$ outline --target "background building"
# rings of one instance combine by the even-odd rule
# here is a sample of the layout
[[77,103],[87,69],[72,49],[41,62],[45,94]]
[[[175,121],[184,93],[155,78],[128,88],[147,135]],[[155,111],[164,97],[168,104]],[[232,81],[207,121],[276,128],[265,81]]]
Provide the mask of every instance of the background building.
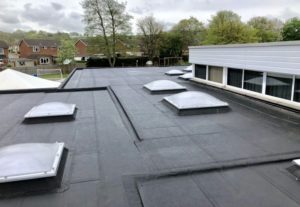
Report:
[[200,82],[233,91],[238,93],[268,101],[278,104],[299,109],[300,103],[300,41],[286,42],[254,44],[229,45],[215,46],[206,46],[190,47],[190,61],[194,66],[194,81]]
[[25,39],[20,41],[19,46],[20,58],[26,58],[35,60],[38,64],[44,65],[53,64],[58,54],[59,44],[59,42],[55,40],[35,39]]
[[8,48],[9,48],[8,44],[4,41],[0,40],[0,65],[5,64],[8,62]]

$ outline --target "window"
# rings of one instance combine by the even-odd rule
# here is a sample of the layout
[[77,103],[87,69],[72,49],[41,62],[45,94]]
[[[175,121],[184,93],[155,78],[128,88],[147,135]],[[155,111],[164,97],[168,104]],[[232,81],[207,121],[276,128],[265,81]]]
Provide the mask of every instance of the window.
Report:
[[245,89],[256,92],[262,93],[262,87],[263,77],[263,73],[261,72],[251,71],[245,70],[244,75],[244,89]]
[[0,54],[4,55],[2,54],[4,54],[4,49],[2,48],[0,48]]
[[223,69],[222,67],[210,66],[209,67],[209,80],[214,82],[221,83],[223,82]]
[[25,61],[19,61],[19,65],[22,66],[26,65],[25,64]]
[[295,82],[294,97],[294,101],[299,102],[300,102],[300,76],[296,76]]
[[38,46],[33,46],[33,52],[40,52],[40,47]]
[[291,75],[285,75],[279,74],[269,73],[267,74],[266,89],[266,94],[269,95],[285,99],[291,100],[291,98],[292,84],[293,80]]
[[49,58],[47,57],[42,57],[44,58],[40,58],[40,64],[49,64],[50,62]]
[[195,77],[203,79],[206,79],[206,65],[197,65],[196,63],[195,68]]
[[243,74],[243,70],[240,69],[228,68],[228,85],[233,86],[240,88],[242,88],[242,82]]

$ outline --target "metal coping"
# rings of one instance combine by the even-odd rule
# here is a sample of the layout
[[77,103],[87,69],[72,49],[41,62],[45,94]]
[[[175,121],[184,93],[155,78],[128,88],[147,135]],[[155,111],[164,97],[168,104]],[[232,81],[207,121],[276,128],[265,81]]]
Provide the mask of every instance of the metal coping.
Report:
[[32,173],[17,175],[9,175],[0,177],[0,183],[5,183],[18,181],[22,181],[36,179],[49,177],[53,177],[57,175],[57,170],[58,170],[65,144],[63,143],[55,143],[59,146],[58,147],[51,169],[41,172]]

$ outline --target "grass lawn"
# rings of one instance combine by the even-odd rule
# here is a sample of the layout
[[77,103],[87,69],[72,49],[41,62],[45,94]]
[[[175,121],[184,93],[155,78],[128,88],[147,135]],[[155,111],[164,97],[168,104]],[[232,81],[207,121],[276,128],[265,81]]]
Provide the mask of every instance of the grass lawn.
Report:
[[[40,78],[42,78],[50,80],[57,80],[61,79],[61,78],[60,74],[44,74],[46,75],[41,75]],[[63,79],[67,78],[69,74],[63,74]]]

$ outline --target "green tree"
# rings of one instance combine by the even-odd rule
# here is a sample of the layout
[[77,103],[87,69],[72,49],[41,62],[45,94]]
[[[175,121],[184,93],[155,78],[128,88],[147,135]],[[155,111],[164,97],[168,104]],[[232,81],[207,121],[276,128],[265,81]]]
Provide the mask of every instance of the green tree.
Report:
[[300,40],[300,19],[295,17],[287,21],[284,25],[282,31],[282,36],[284,41],[299,40]]
[[163,29],[163,25],[157,21],[155,19],[153,16],[148,16],[138,20],[137,24],[138,30],[140,37],[140,44],[142,51],[146,53],[148,56],[151,61],[155,56],[159,56],[159,52],[160,48],[162,35]]
[[251,27],[257,30],[257,37],[259,38],[259,42],[268,42],[277,41],[281,40],[281,31],[283,24],[279,19],[269,19],[266,17],[253,17],[248,23]]
[[161,41],[162,42],[163,42],[160,47],[160,56],[163,57],[178,57],[182,56],[182,53],[184,45],[183,41],[180,34],[176,32],[165,32],[162,34]]
[[62,64],[64,61],[68,60],[72,62],[73,62],[75,56],[76,50],[75,46],[74,41],[70,40],[67,40],[63,41],[58,52],[58,62]]
[[130,21],[131,17],[126,11],[126,3],[120,3],[116,0],[83,0],[82,5],[84,12],[84,20],[87,26],[86,27],[87,33],[99,35],[103,36],[104,42],[104,48],[105,48],[104,52],[108,59],[110,66],[114,67],[116,60],[116,44],[118,39],[118,35],[131,32]]
[[203,23],[201,22],[197,19],[193,17],[188,18],[190,19],[184,19],[182,20],[172,28],[170,32],[173,33],[177,33],[172,36],[176,36],[180,38],[180,42],[182,43],[182,47],[181,50],[188,50],[188,46],[196,46],[201,44],[205,37],[206,30]]
[[216,14],[216,16],[213,16],[211,21],[210,21],[205,42],[205,44],[229,44],[242,43],[257,42],[258,40],[257,36],[256,35],[256,30],[250,27],[242,22],[240,16],[239,16],[235,13],[231,11],[221,11]]

